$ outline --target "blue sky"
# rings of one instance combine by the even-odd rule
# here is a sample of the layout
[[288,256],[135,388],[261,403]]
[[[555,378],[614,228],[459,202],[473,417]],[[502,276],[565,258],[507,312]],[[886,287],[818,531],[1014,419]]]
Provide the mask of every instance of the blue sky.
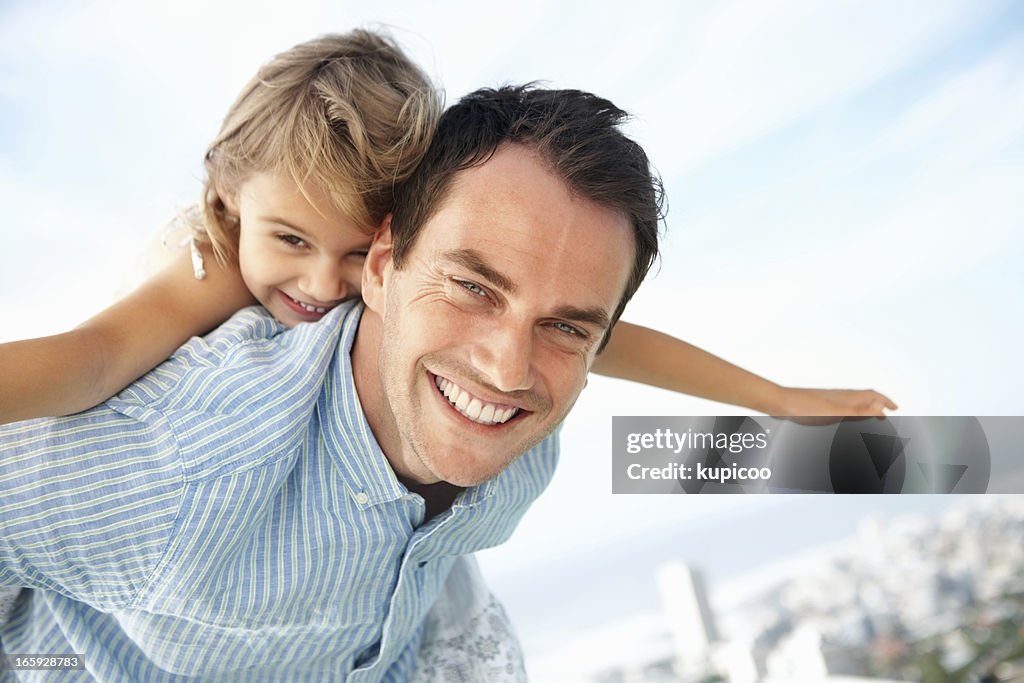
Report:
[[[449,101],[478,86],[539,79],[598,92],[635,114],[629,130],[643,142],[664,178],[669,199],[668,233],[658,275],[643,287],[625,318],[665,330],[775,379],[796,385],[875,387],[895,398],[904,414],[1024,414],[1020,391],[1024,234],[1024,6],[1014,2],[729,1],[594,3],[529,1],[490,7],[477,2],[407,3],[208,3],[190,0],[156,5],[97,0],[90,2],[8,2],[0,6],[0,265],[0,341],[71,328],[108,303],[148,239],[199,191],[202,152],[233,97],[258,65],[272,54],[319,33],[383,23],[447,91]],[[699,526],[724,515],[737,520],[782,503],[761,499],[626,498],[610,496],[610,415],[734,413],[734,409],[595,377],[565,427],[561,471],[511,543],[483,558],[494,584],[511,590],[525,576],[544,581],[545,565],[572,566],[573,560],[638,532],[670,535],[679,524]]]

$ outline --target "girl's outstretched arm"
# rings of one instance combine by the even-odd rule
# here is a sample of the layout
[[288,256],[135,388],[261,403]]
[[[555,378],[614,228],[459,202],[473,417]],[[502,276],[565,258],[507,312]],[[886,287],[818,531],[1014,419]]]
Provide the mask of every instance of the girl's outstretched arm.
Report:
[[65,415],[83,410],[102,402],[163,361],[190,337],[207,332],[244,306],[255,303],[236,269],[221,267],[205,244],[203,250],[207,276],[202,280],[195,279],[188,249],[182,249],[173,262],[126,297],[71,331],[47,337],[0,344],[0,423],[46,416]]
[[884,415],[884,409],[896,409],[896,405],[885,396],[872,390],[832,390],[783,387],[745,370],[688,343],[651,329],[619,321],[614,328],[608,345],[596,360],[592,370],[598,374],[625,379],[725,403],[746,407],[758,412],[778,416],[814,416],[837,415],[859,416]]

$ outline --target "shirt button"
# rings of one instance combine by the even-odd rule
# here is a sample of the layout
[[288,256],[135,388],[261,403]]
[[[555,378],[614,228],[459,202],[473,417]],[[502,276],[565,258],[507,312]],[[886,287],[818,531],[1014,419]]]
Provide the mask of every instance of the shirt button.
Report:
[[369,501],[369,496],[364,492],[358,492],[355,496],[355,501],[360,505],[366,505]]

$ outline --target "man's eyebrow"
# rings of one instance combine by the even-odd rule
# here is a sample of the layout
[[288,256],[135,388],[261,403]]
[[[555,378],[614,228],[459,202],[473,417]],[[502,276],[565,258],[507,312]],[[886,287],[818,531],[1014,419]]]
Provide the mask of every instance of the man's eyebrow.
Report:
[[592,325],[604,330],[608,328],[610,324],[610,316],[606,311],[598,307],[588,308],[569,307],[558,308],[555,312],[556,317],[563,318],[569,321]]
[[514,294],[519,287],[507,276],[501,273],[488,264],[480,254],[472,249],[458,249],[445,252],[443,257],[473,271],[504,292]]

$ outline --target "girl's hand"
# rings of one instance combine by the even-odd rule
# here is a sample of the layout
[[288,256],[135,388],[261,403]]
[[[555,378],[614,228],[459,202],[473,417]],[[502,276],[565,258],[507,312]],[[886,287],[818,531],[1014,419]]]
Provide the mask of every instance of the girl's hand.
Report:
[[874,390],[814,389],[782,387],[776,411],[770,411],[772,415],[783,417],[790,416],[832,416],[885,417],[885,410],[897,410],[897,405],[886,396]]

